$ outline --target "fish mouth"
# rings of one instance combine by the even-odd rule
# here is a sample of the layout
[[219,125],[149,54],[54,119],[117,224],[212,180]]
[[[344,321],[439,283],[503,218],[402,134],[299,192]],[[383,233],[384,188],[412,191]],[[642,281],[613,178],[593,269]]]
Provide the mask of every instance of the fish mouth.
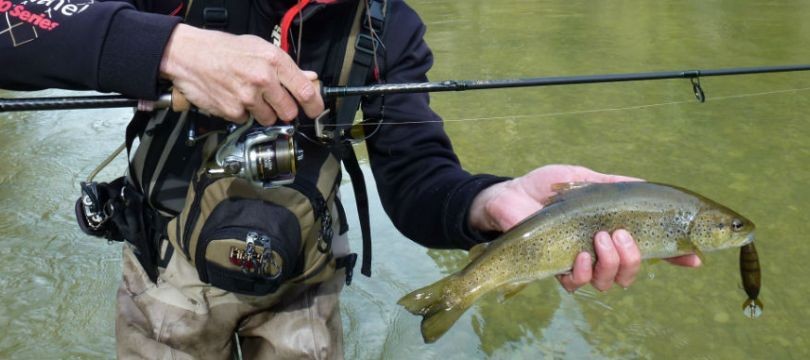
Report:
[[754,232],[752,232],[748,234],[745,240],[741,245],[742,246],[747,245],[753,242],[755,238],[755,236]]

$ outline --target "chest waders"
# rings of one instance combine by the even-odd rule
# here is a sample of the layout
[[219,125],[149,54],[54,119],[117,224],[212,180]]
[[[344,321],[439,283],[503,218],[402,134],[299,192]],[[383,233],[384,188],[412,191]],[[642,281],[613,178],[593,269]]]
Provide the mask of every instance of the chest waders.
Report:
[[[362,273],[370,277],[371,245],[367,195],[362,173],[348,136],[361,101],[360,95],[328,102],[329,115],[321,119],[318,145],[303,141],[305,159],[293,183],[265,190],[237,177],[212,178],[205,172],[204,165],[224,139],[228,126],[223,120],[211,118],[193,110],[180,113],[165,110],[151,113],[137,112],[127,129],[127,150],[139,139],[137,150],[131,155],[128,175],[109,184],[82,184],[83,196],[76,205],[80,225],[85,232],[112,240],[126,240],[134,245],[138,259],[152,280],[157,279],[158,271],[177,252],[187,258],[197,269],[200,280],[229,291],[253,295],[273,294],[284,283],[317,283],[329,278],[338,268],[345,268],[347,285],[351,280],[356,253],[335,259],[330,251],[333,227],[342,234],[348,231],[344,211],[337,198],[341,161],[352,179],[363,240]],[[295,20],[303,21],[326,8],[341,7],[348,16],[339,29],[329,29],[319,55],[323,58],[320,75],[326,86],[365,85],[380,78],[377,58],[385,23],[386,5],[384,0],[372,0],[328,5],[315,0],[309,7],[296,6],[282,18],[282,31],[288,34]],[[195,26],[241,34],[249,33],[255,28],[249,20],[255,16],[252,1],[192,0],[186,13],[186,22]],[[93,214],[98,214],[104,221],[94,221]]]

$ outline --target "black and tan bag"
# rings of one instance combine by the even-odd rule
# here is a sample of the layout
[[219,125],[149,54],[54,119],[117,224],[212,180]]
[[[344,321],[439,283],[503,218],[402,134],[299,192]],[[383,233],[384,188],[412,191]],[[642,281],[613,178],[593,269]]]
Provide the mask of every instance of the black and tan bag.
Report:
[[331,251],[333,222],[330,205],[334,203],[338,165],[336,159],[330,158],[333,165],[332,182],[322,188],[299,177],[294,184],[268,189],[259,188],[244,179],[233,177],[213,178],[204,171],[198,172],[189,188],[183,211],[168,224],[168,238],[174,248],[184,255],[197,270],[200,280],[222,289],[242,294],[263,295],[274,293],[283,283],[318,283],[332,276],[337,265]]

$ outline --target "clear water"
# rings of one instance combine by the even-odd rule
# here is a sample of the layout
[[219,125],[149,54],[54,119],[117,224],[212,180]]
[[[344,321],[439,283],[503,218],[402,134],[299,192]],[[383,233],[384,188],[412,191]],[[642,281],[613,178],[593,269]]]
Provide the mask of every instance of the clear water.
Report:
[[[428,251],[400,236],[386,218],[375,196],[371,194],[375,243],[374,278],[357,278],[342,296],[347,359],[568,358],[807,358],[810,354],[810,307],[805,306],[810,287],[803,277],[810,250],[805,244],[810,228],[806,220],[810,201],[810,129],[805,118],[810,111],[810,72],[701,79],[709,101],[696,103],[688,80],[678,80],[437,94],[432,97],[434,108],[448,120],[446,127],[467,170],[516,176],[547,163],[577,163],[604,172],[630,175],[693,189],[746,215],[757,224],[757,242],[762,268],[764,313],[758,321],[744,318],[736,250],[708,254],[699,270],[646,264],[630,290],[613,289],[605,294],[586,288],[571,296],[552,279],[537,282],[503,303],[494,295],[481,300],[438,342],[425,346],[419,333],[419,319],[395,305],[400,296],[464,266],[466,255],[461,251]],[[805,18],[810,8],[807,1],[539,1],[519,0],[446,2],[410,1],[428,24],[427,39],[436,57],[431,79],[486,79],[713,68],[810,63],[810,29]],[[118,247],[82,235],[73,223],[72,207],[81,180],[122,141],[129,110],[102,110],[1,115],[0,149],[0,358],[109,358],[114,356],[114,296],[120,272]],[[118,160],[100,176],[109,179],[123,173],[126,164]],[[351,236],[354,249],[361,249],[356,225]],[[342,190],[351,206],[351,186]]]

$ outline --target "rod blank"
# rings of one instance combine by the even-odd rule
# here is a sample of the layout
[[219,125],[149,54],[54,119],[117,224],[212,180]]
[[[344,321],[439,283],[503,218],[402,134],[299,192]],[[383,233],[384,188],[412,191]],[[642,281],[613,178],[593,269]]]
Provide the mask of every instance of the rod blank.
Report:
[[[380,84],[366,86],[320,87],[323,98],[404,93],[419,93],[529,87],[600,83],[659,80],[668,79],[698,79],[702,77],[723,76],[801,71],[810,71],[810,64],[797,65],[729,68],[721,69],[612,74],[590,75],[491,80],[451,80],[439,82]],[[153,102],[127,98],[121,95],[111,95],[68,97],[0,99],[0,112],[107,108],[126,107],[136,107],[142,110],[172,107],[176,110],[189,106],[179,93],[174,93],[174,100],[171,94],[165,94],[157,101]]]
[[694,70],[659,72],[612,74],[548,77],[521,79],[493,80],[469,80],[417,83],[393,84],[382,84],[366,86],[344,87],[323,87],[322,92],[324,97],[370,95],[401,93],[438,92],[504,88],[529,87],[599,83],[659,80],[684,78],[688,79],[704,77],[755,74],[780,72],[803,71],[810,70],[810,64],[806,65],[797,65],[762,67],[752,67],[706,70]]

